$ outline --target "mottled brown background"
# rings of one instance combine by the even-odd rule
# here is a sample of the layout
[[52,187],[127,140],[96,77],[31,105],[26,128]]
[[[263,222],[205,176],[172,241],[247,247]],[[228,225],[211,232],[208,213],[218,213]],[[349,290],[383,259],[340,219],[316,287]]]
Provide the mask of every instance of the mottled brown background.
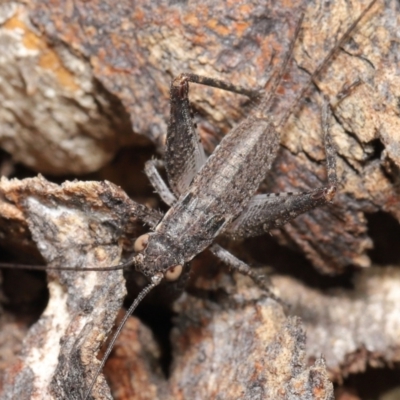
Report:
[[[328,96],[333,107],[332,133],[338,152],[339,192],[332,205],[307,214],[268,236],[229,245],[234,253],[255,265],[272,267],[275,289],[290,306],[287,319],[280,306],[264,298],[262,293],[241,277],[231,277],[207,254],[195,261],[190,293],[202,291],[203,299],[186,294],[172,307],[160,306],[155,299],[138,311],[153,333],[137,319],[130,321],[107,367],[114,398],[223,398],[286,398],[297,389],[299,398],[327,398],[330,388],[322,361],[308,367],[323,354],[330,379],[339,385],[335,396],[340,399],[395,399],[399,377],[400,316],[397,310],[400,298],[400,125],[399,2],[378,0],[329,65],[282,132],[282,146],[272,170],[261,189],[271,191],[302,190],[316,187],[326,181],[320,125],[320,92]],[[193,72],[231,81],[252,88],[262,88],[286,52],[302,8],[306,16],[292,63],[278,92],[279,96],[272,119],[287,109],[309,73],[313,71],[355,18],[367,7],[368,1],[309,2],[237,1],[220,2],[62,1],[0,2],[0,120],[1,174],[9,178],[33,177],[39,172],[56,184],[76,178],[82,181],[57,187],[42,179],[0,182],[0,233],[1,261],[28,263],[56,262],[71,265],[107,265],[129,249],[130,240],[142,231],[139,206],[113,185],[83,182],[108,180],[122,187],[134,201],[156,208],[162,207],[142,172],[145,160],[162,154],[169,112],[168,97],[170,79],[182,72]],[[46,302],[44,278],[35,273],[5,271],[3,277],[0,370],[12,367],[3,383],[4,398],[16,388],[32,388],[27,398],[43,398],[52,376],[42,376],[30,365],[45,366],[37,351],[51,348],[55,358],[49,361],[73,387],[73,368],[84,368],[74,355],[89,364],[101,332],[109,330],[124,296],[122,277],[53,274],[50,280],[50,300],[45,319],[26,336],[27,327],[37,318]],[[190,96],[197,125],[207,152],[211,152],[222,136],[245,115],[251,104],[244,98],[209,88],[192,86]],[[63,336],[65,360],[57,360],[58,343]],[[53,392],[63,399],[65,387],[52,384]],[[25,354],[16,361],[15,354],[22,345]],[[48,347],[42,345],[53,335],[58,338]],[[169,380],[163,374],[171,362]],[[109,398],[107,388],[97,398]],[[350,88],[344,101],[339,95]]]

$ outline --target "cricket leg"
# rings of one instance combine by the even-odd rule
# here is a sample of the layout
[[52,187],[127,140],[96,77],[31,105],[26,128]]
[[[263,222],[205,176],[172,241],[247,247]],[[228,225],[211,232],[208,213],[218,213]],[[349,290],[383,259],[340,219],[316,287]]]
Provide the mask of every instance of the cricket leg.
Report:
[[166,145],[165,162],[168,179],[171,188],[176,197],[186,192],[198,171],[204,165],[206,158],[200,137],[196,131],[191,115],[190,105],[188,96],[189,90],[189,83],[193,83],[200,84],[246,96],[258,102],[257,108],[261,111],[265,109],[276,93],[275,92],[281,81],[293,52],[295,41],[299,34],[303,17],[303,13],[297,24],[295,34],[291,42],[289,50],[283,61],[281,68],[269,78],[267,85],[272,82],[271,92],[264,96],[261,90],[252,90],[220,80],[189,73],[180,75],[172,81],[170,89],[171,113],[168,128]]
[[213,244],[209,249],[215,256],[232,269],[242,274],[250,277],[256,284],[258,286],[265,291],[269,297],[277,301],[282,304],[282,300],[277,297],[271,290],[271,283],[269,279],[268,275],[262,274],[257,274],[252,268],[242,261],[237,258],[225,249],[217,244]]
[[232,222],[225,232],[228,235],[234,238],[240,238],[256,236],[275,228],[279,227],[305,212],[320,206],[327,204],[332,201],[337,189],[336,160],[336,154],[329,131],[329,125],[328,121],[329,111],[329,105],[325,98],[322,113],[322,128],[324,135],[324,142],[326,154],[326,159],[328,183],[327,185],[308,192],[292,193],[294,192],[277,193],[257,195],[251,199],[242,213],[237,219]]
[[147,161],[145,165],[145,172],[153,187],[162,199],[167,205],[172,206],[176,202],[176,198],[167,185],[159,173],[158,168],[164,168],[164,163],[160,160],[152,159]]
[[186,192],[198,171],[204,164],[206,159],[201,141],[192,120],[188,96],[190,83],[200,84],[246,96],[258,103],[255,113],[265,115],[265,110],[273,100],[276,90],[282,79],[292,55],[295,42],[299,34],[304,14],[302,14],[296,26],[295,34],[291,41],[289,49],[280,68],[268,80],[267,87],[271,83],[270,91],[266,94],[259,90],[252,90],[220,80],[189,73],[180,75],[171,82],[170,93],[171,109],[167,135],[165,161],[169,184],[176,197]]
[[291,106],[289,106],[280,121],[275,125],[280,128],[283,128],[286,124],[291,115],[294,113],[301,103],[302,99],[306,98],[306,94],[310,88],[312,84],[316,82],[320,75],[325,69],[329,63],[329,62],[342,47],[343,45],[358,25],[361,19],[363,19],[369,11],[378,0],[371,0],[367,6],[350,25],[345,32],[340,38],[337,42],[334,47],[330,49],[326,55],[309,77],[306,83],[305,83],[292,102]]
[[[172,85],[182,91],[186,91],[186,87],[185,83],[193,83],[200,84],[211,87],[247,96],[247,97],[252,98],[258,97],[260,93],[258,90],[250,89],[246,88],[242,86],[233,84],[229,82],[222,80],[203,76],[191,73],[183,73],[173,80]],[[182,97],[183,92],[180,94]]]
[[255,97],[259,95],[258,91],[250,90],[219,80],[205,77],[193,74],[181,74],[171,82],[170,93],[171,109],[166,142],[165,163],[169,184],[173,193],[178,197],[187,191],[196,174],[206,161],[206,156],[201,141],[200,137],[196,130],[192,119],[190,105],[188,96],[189,92],[189,83],[197,83],[237,93],[251,97]]

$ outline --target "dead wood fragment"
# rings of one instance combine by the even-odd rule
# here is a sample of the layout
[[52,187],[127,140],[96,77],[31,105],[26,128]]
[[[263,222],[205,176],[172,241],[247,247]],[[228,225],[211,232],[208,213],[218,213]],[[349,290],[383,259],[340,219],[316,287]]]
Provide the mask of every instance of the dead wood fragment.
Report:
[[67,46],[59,41],[49,44],[48,39],[32,24],[29,6],[26,4],[10,1],[0,3],[0,46],[1,50],[0,65],[0,98],[2,106],[0,110],[0,146],[13,155],[14,159],[38,171],[55,175],[68,173],[81,174],[96,170],[112,159],[121,143],[134,142],[128,117],[119,100],[105,91],[100,83],[95,81],[89,64]]
[[376,367],[390,366],[400,361],[400,315],[398,309],[398,305],[400,301],[400,272],[398,267],[376,267],[364,271],[356,276],[354,289],[341,290],[337,289],[329,292],[322,292],[317,289],[312,289],[289,277],[273,277],[274,284],[278,288],[283,299],[292,305],[291,313],[302,318],[307,334],[307,346],[305,351],[308,359],[313,360],[319,357],[322,352],[326,358],[326,364],[332,379],[340,382],[350,374],[364,372],[367,366]]
[[[90,381],[90,376],[95,364],[95,353],[111,327],[125,295],[124,282],[121,271],[99,272],[54,271],[49,273],[48,283],[50,294],[49,303],[42,317],[31,329],[25,340],[18,366],[11,369],[5,382],[2,398],[27,398],[27,387],[31,387],[30,398],[56,398],[81,399]],[[131,233],[142,206],[136,205],[118,188],[108,182],[67,182],[60,187],[39,177],[23,181],[2,179],[0,185],[2,204],[1,210],[13,208],[19,211],[30,229],[32,237],[48,265],[75,268],[109,266],[119,261],[122,249],[120,240],[122,231]],[[102,393],[101,398],[112,398],[104,381],[100,381],[94,393]]]
[[294,317],[286,318],[281,306],[274,301],[264,297],[261,291],[255,288],[253,282],[240,276],[236,276],[238,286],[229,288],[229,284],[220,289],[228,293],[224,300],[220,297],[218,303],[208,300],[199,300],[183,297],[176,303],[175,309],[179,311],[179,317],[172,335],[175,356],[172,369],[171,386],[173,399],[202,399],[206,398],[243,399],[333,399],[333,388],[327,377],[324,361],[319,358],[312,367],[307,367],[305,356],[306,336],[299,318]]
[[121,334],[114,349],[110,359],[107,363],[104,372],[110,385],[113,395],[116,400],[127,400],[131,399],[144,400],[167,399],[168,393],[167,382],[161,371],[160,364],[160,349],[158,345],[155,341],[151,332],[139,319],[133,317],[128,322]]
[[[143,384],[150,385],[144,398],[153,392],[155,398],[212,398],[218,395],[217,391],[224,393],[224,398],[237,398],[239,391],[246,398],[260,398],[283,399],[295,396],[300,399],[332,399],[332,386],[328,380],[323,362],[319,360],[313,368],[305,369],[304,356],[305,336],[299,319],[287,319],[278,303],[261,297],[261,291],[239,276],[239,292],[229,284],[225,288],[230,294],[220,305],[207,301],[184,298],[175,306],[180,315],[173,338],[175,348],[173,353],[174,365],[168,386],[153,368],[145,367],[156,361],[154,346],[148,344],[149,337],[138,324],[132,339],[135,347],[134,357],[133,388],[143,388]],[[17,363],[9,370],[3,387],[2,398],[34,398],[81,399],[86,388],[95,365],[94,354],[110,329],[125,293],[121,272],[98,272],[54,271],[49,273],[50,300],[44,313],[25,338],[22,353]],[[40,177],[22,181],[1,179],[0,189],[3,200],[20,211],[32,233],[32,237],[49,266],[92,267],[117,263],[121,255],[120,235],[132,230],[142,208],[130,200],[120,189],[109,183],[84,182],[67,182],[60,186],[51,183]],[[100,380],[93,393],[94,398],[103,399],[112,397],[104,382]],[[228,370],[239,386],[225,385],[232,380],[226,379]],[[203,380],[215,383],[206,385],[199,393],[198,383]],[[232,369],[233,359],[241,366]],[[222,344],[212,345],[218,338]]]

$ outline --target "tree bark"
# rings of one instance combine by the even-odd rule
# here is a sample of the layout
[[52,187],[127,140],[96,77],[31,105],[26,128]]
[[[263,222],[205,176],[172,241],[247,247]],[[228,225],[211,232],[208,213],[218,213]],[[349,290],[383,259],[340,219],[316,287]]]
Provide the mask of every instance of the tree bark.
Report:
[[[18,179],[39,172],[62,181],[66,177],[82,177],[82,181],[55,185],[40,177],[18,181],[3,179],[0,184],[0,245],[8,254],[6,261],[24,262],[23,252],[33,262],[60,265],[110,265],[131,247],[132,239],[142,231],[143,207],[110,183],[83,182],[88,177],[98,180],[110,177],[143,204],[159,207],[142,174],[143,159],[162,155],[168,121],[170,80],[184,71],[222,79],[259,91],[270,86],[268,80],[282,63],[302,11],[306,14],[294,53],[269,118],[276,121],[289,109],[294,113],[286,125],[281,127],[281,148],[272,170],[259,190],[273,192],[310,190],[326,183],[320,112],[322,94],[329,99],[333,112],[331,130],[337,151],[339,191],[332,205],[306,213],[272,234],[279,243],[303,253],[320,274],[354,276],[355,286],[326,292],[320,277],[314,288],[296,272],[296,265],[312,268],[303,260],[288,257],[290,278],[277,273],[273,281],[282,298],[292,306],[286,318],[280,305],[264,298],[261,292],[236,278],[210,272],[214,280],[204,283],[206,272],[216,270],[215,260],[205,257],[195,262],[191,291],[225,292],[234,300],[219,296],[216,301],[186,297],[174,306],[179,316],[173,323],[172,373],[168,383],[153,365],[159,363],[160,353],[151,336],[139,322],[134,323],[132,336],[142,344],[139,349],[120,350],[134,356],[136,377],[109,372],[124,382],[123,386],[112,384],[116,398],[139,398],[148,388],[149,398],[217,398],[221,389],[227,398],[287,398],[294,393],[304,399],[330,398],[332,392],[320,354],[325,354],[330,377],[338,382],[352,372],[363,371],[367,365],[385,365],[399,361],[399,319],[394,310],[400,260],[398,246],[383,246],[400,238],[399,61],[399,4],[394,0],[375,2],[297,106],[293,102],[305,82],[359,14],[369,5],[368,1],[325,2],[316,1],[203,3],[127,1],[53,1],[5,2],[0,3],[0,145],[10,156],[3,152],[1,170]],[[84,275],[49,274],[50,299],[46,311],[25,337],[22,357],[8,373],[1,396],[22,396],[21,387],[31,387],[30,398],[81,398],[94,362],[94,353],[111,327],[124,295],[122,275],[91,272],[91,284]],[[189,94],[201,139],[209,155],[220,140],[254,106],[246,98],[210,88],[192,85]],[[280,253],[266,236],[243,244],[231,244],[234,253],[275,266]],[[37,366],[50,365],[47,376],[41,376],[32,365],[33,354],[43,351],[48,357]],[[92,394],[97,398],[112,398],[103,380]],[[313,346],[306,346],[302,324],[293,315],[301,316]],[[83,371],[86,381],[76,389],[76,371]],[[367,319],[361,300],[372,295],[371,301]],[[4,310],[3,331],[15,321]],[[266,323],[270,330],[269,336],[254,333]],[[286,348],[287,354],[272,354],[267,348]],[[306,391],[306,380],[321,390]],[[215,342],[222,355],[217,361]],[[307,360],[320,360],[308,368]],[[3,288],[6,297],[13,288]],[[196,396],[196,381],[202,388]],[[18,162],[31,169],[22,171]],[[241,379],[232,371],[243,371]],[[198,348],[206,359],[199,360]],[[374,233],[380,229],[384,240]],[[330,307],[342,310],[335,314]],[[337,343],[333,349],[326,343]],[[254,356],[258,351],[263,361]]]

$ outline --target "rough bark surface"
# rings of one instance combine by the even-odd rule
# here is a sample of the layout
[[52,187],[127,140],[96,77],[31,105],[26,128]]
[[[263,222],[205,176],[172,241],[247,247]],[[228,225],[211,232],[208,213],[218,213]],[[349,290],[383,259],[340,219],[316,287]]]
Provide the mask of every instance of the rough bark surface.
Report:
[[339,381],[353,373],[364,372],[368,366],[381,367],[388,363],[396,363],[400,361],[400,313],[398,309],[400,298],[400,272],[398,267],[389,267],[377,267],[364,271],[356,278],[355,287],[350,290],[337,289],[324,293],[317,289],[311,289],[289,277],[274,277],[274,284],[279,288],[283,299],[294,306],[290,313],[301,317],[307,333],[308,344],[306,352],[309,359],[314,359],[320,352],[326,356],[327,366],[334,380]]
[[[157,360],[157,349],[148,333],[137,323],[133,330],[132,345],[121,350],[123,357],[130,356],[134,367],[129,369],[134,378],[126,382],[132,391],[116,388],[117,398],[131,398],[132,393],[143,393],[140,398],[202,399],[219,397],[251,399],[271,398],[333,399],[333,389],[322,361],[318,360],[313,368],[305,369],[305,335],[299,319],[286,317],[281,306],[274,301],[263,298],[261,291],[248,282],[237,289],[227,282],[228,298],[218,303],[184,298],[175,306],[181,316],[172,339],[174,345],[174,364],[168,386],[161,378],[159,369],[150,368],[151,361]],[[122,272],[55,271],[49,273],[48,285],[50,294],[49,302],[42,316],[25,337],[20,358],[8,371],[3,383],[2,399],[42,399],[82,399],[90,383],[91,374],[96,364],[95,354],[113,324],[125,294]],[[133,232],[142,207],[129,199],[120,189],[109,183],[83,182],[67,182],[60,186],[51,183],[40,177],[22,181],[2,179],[0,183],[2,201],[0,209],[14,208],[25,221],[48,266],[91,267],[109,266],[120,259],[122,248],[120,239],[123,234]],[[111,395],[102,379],[92,392],[94,399],[112,399]],[[238,363],[239,368],[232,368],[232,362]],[[232,386],[232,379],[238,383]]]
[[[10,369],[4,384],[2,398],[40,399],[49,398],[81,399],[86,388],[82,376],[88,380],[95,363],[95,353],[107,333],[111,329],[126,292],[121,271],[97,272],[56,271],[49,273],[48,284],[50,295],[48,304],[41,318],[30,330],[24,341],[20,360]],[[137,213],[137,209],[120,189],[108,183],[68,182],[61,187],[39,177],[22,181],[1,179],[2,210],[15,210],[14,214],[24,218],[34,241],[49,266],[89,267],[108,266],[119,261],[121,250],[118,241],[123,224],[129,224],[129,211],[133,218]],[[96,391],[102,393],[103,398],[112,398],[103,380]],[[118,213],[128,218],[123,220]],[[123,211],[117,204],[124,205]]]
[[[295,398],[329,398],[331,391],[322,361],[306,369],[306,360],[315,361],[323,354],[332,379],[340,381],[351,373],[399,361],[399,316],[395,309],[398,303],[400,255],[396,245],[383,245],[378,235],[371,235],[370,215],[382,220],[381,237],[400,240],[400,124],[398,100],[400,96],[400,13],[398,0],[378,0],[328,65],[281,133],[281,150],[261,190],[274,192],[305,190],[323,185],[326,180],[320,122],[320,94],[327,95],[333,108],[331,130],[338,153],[339,192],[332,205],[306,214],[272,234],[280,243],[300,250],[320,273],[333,275],[355,270],[354,287],[331,292],[279,274],[273,281],[282,298],[291,305],[289,313],[303,318],[303,329],[298,319],[285,317],[279,304],[242,291],[241,280],[235,290],[228,274],[195,274],[190,288],[218,294],[202,300],[186,297],[175,305],[171,379],[166,383],[159,369],[160,350],[142,324],[135,319],[125,341],[121,341],[110,363],[120,361],[127,368],[117,373],[109,366],[114,398],[242,398]],[[101,181],[105,175],[124,182],[124,188],[148,205],[159,206],[147,190],[138,158],[162,153],[168,121],[170,80],[184,71],[231,81],[250,88],[263,88],[285,55],[302,9],[306,12],[301,33],[294,50],[294,59],[283,79],[271,118],[277,120],[288,109],[307,78],[369,1],[229,1],[225,3],[172,1],[89,1],[34,0],[26,2],[1,1],[0,11],[0,146],[11,158],[1,154],[1,172],[21,178],[39,172],[63,178],[103,170],[94,177]],[[14,360],[3,383],[3,398],[81,398],[95,363],[94,354],[111,328],[125,293],[121,273],[99,273],[51,272],[48,279],[50,299],[42,318],[25,334],[34,317],[20,319],[9,312],[14,287],[2,287],[5,306],[0,319],[0,368],[10,363],[8,356],[21,350],[20,337],[25,336],[19,361]],[[123,250],[129,250],[133,238],[143,231],[143,205],[131,201],[123,191],[110,183],[70,182],[60,186],[38,179],[0,181],[0,247],[5,250],[0,260],[74,266],[107,266],[118,261]],[[195,85],[189,90],[197,127],[208,154],[223,136],[245,115],[252,104],[242,97]],[[17,307],[25,308],[32,291],[41,291],[33,276],[18,276],[13,285],[29,288]],[[215,259],[196,259],[194,271],[215,271]],[[102,378],[93,393],[96,398],[112,398]],[[370,251],[374,246],[391,255],[389,265],[373,265],[384,256]],[[135,145],[135,153],[125,153],[124,160],[109,164],[118,151]],[[261,238],[256,253],[266,253],[267,239]],[[274,260],[274,253],[247,257]],[[16,162],[24,164],[33,171],[21,171]],[[242,371],[243,378],[232,374]],[[236,255],[242,250],[235,244]]]
[[265,298],[261,291],[257,290],[252,282],[239,276],[235,285],[225,282],[218,302],[207,300],[194,300],[183,297],[175,304],[175,309],[179,311],[179,319],[172,334],[172,343],[178,356],[172,365],[171,387],[173,399],[191,399],[217,398],[250,400],[251,399],[333,399],[333,387],[328,378],[323,359],[318,359],[313,366],[306,368],[305,350],[306,344],[306,334],[298,317],[286,317],[281,306],[274,301]]

